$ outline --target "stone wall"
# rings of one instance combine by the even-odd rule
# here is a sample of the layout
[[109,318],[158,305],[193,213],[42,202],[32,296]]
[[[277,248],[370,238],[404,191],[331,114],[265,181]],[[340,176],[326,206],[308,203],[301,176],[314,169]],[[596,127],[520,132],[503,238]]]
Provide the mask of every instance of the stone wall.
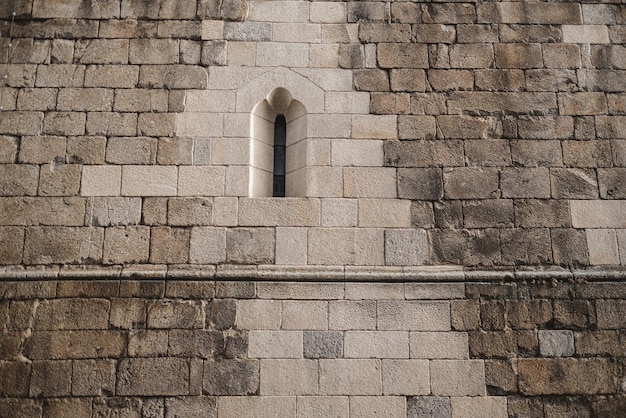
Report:
[[[625,324],[626,294],[626,8],[622,1],[510,1],[64,0],[0,0],[0,369],[0,417],[331,417],[622,417],[626,408]],[[271,197],[275,120],[280,113],[287,121],[285,198]]]
[[479,282],[403,283],[287,283],[283,282],[156,280],[55,280],[1,282],[0,312],[0,417],[187,417],[403,417],[468,418],[477,417],[620,417],[626,407],[625,319],[626,284],[620,282],[550,281],[536,284]]

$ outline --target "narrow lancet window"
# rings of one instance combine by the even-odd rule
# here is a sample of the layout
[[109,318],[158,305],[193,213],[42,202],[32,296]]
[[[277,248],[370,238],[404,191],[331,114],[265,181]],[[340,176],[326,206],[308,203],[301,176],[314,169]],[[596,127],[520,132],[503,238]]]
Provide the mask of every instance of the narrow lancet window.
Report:
[[273,146],[274,156],[273,183],[273,197],[285,197],[286,158],[286,120],[284,115],[277,115],[274,126],[274,148]]

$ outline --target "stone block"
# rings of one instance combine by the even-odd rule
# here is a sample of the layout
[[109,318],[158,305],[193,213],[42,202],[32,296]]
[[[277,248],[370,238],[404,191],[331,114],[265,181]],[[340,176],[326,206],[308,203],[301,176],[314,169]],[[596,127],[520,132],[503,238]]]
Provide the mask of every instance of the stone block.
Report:
[[461,168],[445,169],[443,174],[445,195],[451,199],[464,199],[491,198],[496,195],[499,188],[499,179],[498,170],[491,168],[459,167]]
[[479,329],[480,321],[480,306],[476,301],[462,300],[457,301],[451,301],[451,321],[452,329],[458,331],[466,331]]
[[490,44],[452,44],[449,50],[451,68],[460,68],[475,69],[488,68],[493,66],[494,56],[493,46]]
[[87,115],[86,135],[121,136],[133,136],[137,135],[137,115],[130,113],[92,112]]
[[398,196],[404,199],[427,200],[440,200],[444,195],[443,185],[442,170],[438,168],[399,168],[397,172],[398,190]]
[[598,191],[597,178],[593,169],[582,169],[568,168],[566,169],[554,169],[550,170],[552,194],[554,198],[563,199],[594,199],[598,197]]
[[572,200],[570,204],[572,219],[572,226],[575,228],[626,228],[626,208],[621,201],[608,201],[592,200],[588,201],[580,200]]
[[138,87],[142,88],[171,89],[206,89],[208,85],[208,74],[206,69],[202,67],[193,65],[186,65],[182,66],[176,65],[142,65],[140,70],[139,83]]
[[124,329],[134,329],[142,327],[145,327],[146,319],[146,302],[140,299],[120,298],[120,299],[111,299],[110,322],[112,327]]
[[626,177],[626,169],[622,168],[610,168],[606,169],[598,169],[598,175],[600,194],[601,199],[623,199],[626,197],[625,188],[626,184],[624,184]]
[[210,395],[218,395],[222,396],[237,395],[250,395],[257,394],[259,390],[259,362],[252,360],[225,360],[223,359],[219,361],[205,362],[204,367],[203,392]]
[[42,166],[40,171],[38,195],[43,196],[74,196],[78,194],[80,186],[81,166],[70,164],[48,164]]
[[469,345],[467,333],[457,332],[410,332],[410,357],[421,359],[469,359]]
[[382,230],[367,228],[315,228],[309,230],[309,237],[308,259],[310,264],[331,265],[382,265],[384,261],[384,239]]
[[336,330],[372,330],[376,329],[377,314],[376,313],[376,301],[331,301],[329,304],[329,328]]
[[0,382],[3,388],[1,391],[3,397],[26,397],[28,396],[31,371],[31,364],[24,362],[13,361],[9,362],[3,362],[2,366],[0,366],[1,374]]
[[74,164],[104,164],[105,158],[106,138],[101,136],[96,136],[84,137],[81,136],[68,138],[66,153],[67,162]]
[[563,166],[563,161],[561,147],[561,142],[556,140],[545,140],[519,140],[510,142],[512,163],[519,165],[530,167],[544,166],[547,167],[559,167]]
[[526,82],[523,71],[515,69],[479,69],[474,72],[475,76],[475,85],[479,90],[490,91],[519,91],[525,88]]
[[605,94],[597,92],[588,92],[586,93],[563,93],[559,94],[560,108],[561,114],[568,115],[588,115],[607,114],[607,104]]
[[377,69],[361,69],[354,71],[354,86],[357,91],[375,92],[384,91],[390,91],[390,83],[388,73],[385,71]]
[[226,257],[227,261],[237,264],[272,264],[274,261],[274,230],[269,228],[239,228],[237,229],[231,229],[227,230],[226,239]]
[[249,338],[248,357],[251,358],[299,359],[303,357],[303,331],[260,331],[254,330],[249,332]]
[[349,418],[349,398],[345,396],[307,396],[298,398],[297,405],[297,417],[302,418],[306,417],[313,418],[321,418],[333,416],[339,418]]
[[17,137],[8,136],[0,135],[0,163],[4,164],[7,163],[12,163],[16,162],[18,154],[18,144]]
[[338,331],[304,331],[303,338],[303,354],[305,358],[317,359],[318,358],[339,358],[343,357],[343,341],[344,343],[343,333]]
[[116,393],[122,396],[169,396],[184,395],[188,394],[189,384],[189,360],[180,358],[140,358],[135,359],[121,359],[118,366]]
[[552,307],[549,301],[541,300],[532,300],[528,301],[522,300],[517,300],[515,301],[507,301],[506,305],[507,319],[512,329],[533,329],[539,326],[546,324],[552,320]]
[[382,330],[399,330],[422,331],[450,331],[450,306],[448,302],[398,301],[378,301],[377,322],[377,329]]
[[263,330],[278,330],[281,325],[281,302],[272,300],[237,300],[237,328],[245,330],[250,329]]
[[30,397],[58,397],[70,395],[71,387],[72,361],[36,361],[32,363],[32,369],[29,394]]
[[408,332],[402,331],[346,331],[344,339],[344,358],[409,358],[409,337]]
[[422,44],[390,43],[379,43],[377,51],[378,62],[381,68],[428,68],[428,53],[426,45]]
[[[56,89],[44,88],[38,88],[36,89],[26,88],[19,91],[17,99],[17,108],[21,111],[50,111],[56,110],[57,94]],[[14,110],[7,107],[3,104],[3,110]]]
[[316,199],[292,199],[286,198],[264,199],[244,199],[239,200],[239,224],[245,226],[315,226],[319,225],[320,213],[320,202]]
[[366,395],[382,395],[382,387],[381,364],[380,360],[370,359],[323,359],[319,361],[319,385],[320,394],[329,395],[353,395],[357,396]]
[[94,263],[102,259],[103,230],[99,228],[44,227],[35,227],[26,231],[24,249],[24,264],[39,264],[66,263],[77,264],[84,263],[90,260]]
[[208,225],[212,224],[212,203],[211,199],[203,198],[172,198],[168,200],[168,224],[172,226],[185,226]]
[[110,264],[145,263],[148,261],[149,249],[150,231],[149,227],[118,227],[116,228],[107,228],[105,234],[103,256],[103,263]]
[[[121,194],[125,196],[175,196],[177,192],[178,170],[176,166],[139,166],[127,165],[122,168]],[[84,167],[83,170],[85,170],[90,167]]]
[[406,415],[406,398],[398,396],[359,396],[351,398],[350,406],[350,412],[352,416],[367,417],[373,417],[383,415],[389,417],[404,418]]
[[357,224],[357,217],[358,201],[355,199],[321,199],[321,226],[326,227],[355,227]]
[[507,398],[503,396],[502,397],[492,396],[485,397],[454,397],[450,398],[451,406],[452,418],[475,418],[484,417],[505,418],[509,416],[507,409]]
[[445,166],[459,166],[464,165],[463,143],[460,141],[454,141],[439,140],[435,141],[388,141],[384,143],[385,161],[385,165],[395,167],[430,167],[442,165]]
[[183,228],[157,227],[153,227],[151,236],[150,263],[164,264],[187,263],[189,255],[190,235],[190,230]]
[[596,358],[590,359],[579,359],[567,358],[565,359],[520,359],[518,363],[518,373],[520,393],[527,395],[552,395],[567,394],[571,395],[580,394],[592,394],[613,393],[616,383],[609,377],[613,375],[613,365],[605,359]]
[[262,417],[270,416],[278,418],[293,418],[296,414],[296,396],[291,396],[277,397],[244,396],[240,397],[218,397],[218,416],[226,418],[239,418],[250,414]]
[[371,113],[376,114],[408,114],[410,109],[410,97],[408,93],[389,93],[375,92],[371,94],[370,105]]
[[502,196],[509,198],[550,198],[550,174],[548,168],[506,168],[501,171],[500,187],[502,191]]
[[[85,131],[86,113],[70,112],[48,112],[43,121],[43,133],[50,135],[59,135],[63,136],[68,135],[84,135]],[[31,127],[36,126],[36,122],[26,121],[21,121]],[[38,132],[23,132],[24,135],[29,135],[38,134]]]
[[465,142],[465,152],[469,165],[476,166],[510,166],[511,164],[510,146],[508,141],[496,140],[469,140]]
[[391,265],[412,266],[424,264],[429,256],[429,249],[426,234],[424,230],[414,229],[407,229],[403,230],[385,230],[385,265]]
[[119,196],[121,187],[122,177],[122,168],[118,166],[84,166],[82,171],[81,186],[81,196]]
[[37,194],[37,186],[39,174],[39,167],[35,165],[14,165],[4,164],[0,166],[0,195],[5,196],[26,196],[31,195],[33,196]]
[[82,360],[73,362],[72,375],[72,395],[77,396],[109,396],[115,393],[115,373],[116,375],[115,362],[112,360]]
[[281,328],[287,330],[323,330],[328,329],[328,303],[325,301],[282,301],[282,315]]
[[588,265],[589,261],[588,254],[586,235],[585,231],[570,229],[551,229],[551,236],[553,250],[554,260],[556,264],[569,266],[578,265]]
[[496,66],[500,68],[513,68],[518,69],[535,68],[539,68],[543,67],[542,45],[538,43],[527,43],[523,44],[511,43],[510,44],[504,43],[502,44],[495,45],[495,58]]
[[589,264],[594,265],[615,265],[619,264],[619,256],[618,245],[615,230],[609,229],[586,229],[587,245],[589,253]]
[[566,357],[573,356],[574,352],[574,332],[567,330],[538,330],[539,350],[541,355],[547,357]]
[[484,362],[480,360],[432,360],[430,364],[431,388],[432,394],[436,396],[485,396],[486,392]]
[[493,229],[477,230],[458,230],[436,229],[429,233],[429,237],[432,247],[432,253],[435,258],[441,262],[471,265],[492,265],[501,263],[500,244],[500,237],[498,232]]
[[388,360],[386,359],[382,361],[382,369],[383,395],[401,395],[405,396],[426,395],[430,393],[430,380],[429,365],[427,360]]
[[154,89],[121,89],[116,91],[113,110],[117,112],[163,112],[167,111],[168,101],[167,92],[164,90]]
[[449,418],[451,413],[450,408],[450,398],[446,397],[424,396],[419,396],[415,397],[411,397],[407,398],[407,418]]
[[318,393],[318,368],[317,361],[302,359],[293,360],[285,359],[279,360],[261,360],[260,383],[260,394],[264,396],[299,395],[313,395]]
[[21,264],[23,255],[24,229],[19,227],[0,227],[0,265],[16,265]]
[[218,264],[226,261],[226,231],[222,228],[200,227],[194,227],[191,232],[190,243],[190,262],[202,264]]
[[129,356],[134,357],[145,357],[156,356],[163,357],[167,355],[168,351],[168,331],[164,330],[160,331],[149,331],[141,330],[133,333],[129,336],[128,349]]
[[396,174],[394,169],[388,168],[347,167],[343,169],[344,177],[344,197],[369,198],[396,198]]
[[470,228],[482,228],[505,227],[509,227],[513,226],[514,216],[513,201],[506,199],[500,199],[496,200],[477,200],[465,202],[463,206],[463,219],[465,227]]
[[525,199],[515,201],[515,212],[516,226],[525,228],[540,227],[562,228],[571,226],[571,221],[568,201],[554,200],[539,200]]
[[216,398],[208,396],[190,396],[182,398],[165,398],[165,406],[167,413],[166,418],[172,418],[176,417],[201,418],[205,417],[212,418],[217,417],[217,402]]
[[220,196],[224,194],[225,172],[224,167],[198,166],[181,166],[179,169],[178,184],[178,196]]
[[502,262],[508,264],[540,264],[553,262],[552,255],[549,231],[548,229],[526,229],[516,228],[504,231],[501,236],[502,248]]
[[563,25],[562,30],[563,34],[562,43],[581,44],[597,44],[610,43],[607,25]]
[[173,328],[202,328],[205,322],[204,313],[198,301],[164,301],[162,302],[156,302],[148,307],[147,316],[147,326],[150,328],[164,329]]

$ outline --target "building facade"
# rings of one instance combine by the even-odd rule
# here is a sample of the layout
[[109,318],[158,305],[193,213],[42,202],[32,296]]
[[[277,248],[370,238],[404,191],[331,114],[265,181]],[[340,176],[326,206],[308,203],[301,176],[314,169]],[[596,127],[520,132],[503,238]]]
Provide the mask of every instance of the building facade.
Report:
[[1,94],[0,135],[0,417],[374,417],[622,417],[626,407],[626,8],[621,1],[497,1],[73,0],[0,0]]

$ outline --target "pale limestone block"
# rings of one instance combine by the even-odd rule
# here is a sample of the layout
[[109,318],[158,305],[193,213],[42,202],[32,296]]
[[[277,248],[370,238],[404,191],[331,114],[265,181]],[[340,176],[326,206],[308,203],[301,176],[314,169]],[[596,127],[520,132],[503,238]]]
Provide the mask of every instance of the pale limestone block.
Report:
[[[341,167],[307,167],[297,172],[306,177],[302,179],[293,178],[302,185],[307,185],[304,192],[305,196],[312,197],[342,197],[343,193],[343,175]],[[287,183],[289,185],[290,180],[288,176]]]
[[407,415],[406,397],[394,396],[356,396],[350,398],[350,413],[352,417],[367,418],[373,418],[383,416],[387,418],[405,418]]
[[377,283],[346,283],[345,285],[346,299],[357,300],[363,300],[367,299],[378,300],[404,299],[404,289],[402,283]]
[[354,227],[357,225],[358,207],[358,200],[354,199],[346,199],[326,198],[321,200],[321,227]]
[[311,23],[274,23],[272,26],[272,42],[286,42],[307,43],[312,44],[321,42],[321,27],[319,24]]
[[333,140],[331,143],[332,166],[358,166],[362,167],[367,166],[382,167],[384,163],[383,141],[373,140]]
[[307,228],[297,228],[293,227],[289,228],[279,227],[276,230],[276,246],[275,263],[279,265],[307,265]]
[[224,137],[243,137],[248,138],[251,136],[250,125],[250,120],[251,116],[247,113],[228,113],[224,115]]
[[344,197],[369,198],[397,198],[396,181],[396,169],[385,167],[378,168],[356,167],[343,168],[344,178]]
[[302,331],[269,331],[253,330],[249,332],[248,358],[250,358],[299,359],[303,358],[303,335]]
[[226,232],[224,228],[202,227],[194,227],[191,229],[190,248],[190,262],[202,264],[219,264],[225,262],[226,258]]
[[224,24],[224,20],[202,20],[201,37],[202,40],[223,40]]
[[313,2],[310,6],[310,21],[317,23],[343,23],[347,21],[347,8],[346,3],[340,2]]
[[378,304],[377,321],[379,330],[399,330],[422,331],[450,331],[451,327],[450,306],[449,302],[445,301],[380,301]]
[[193,164],[198,165],[211,165],[211,151],[212,139],[205,137],[197,137],[192,139],[193,141]]
[[325,112],[335,114],[339,113],[354,114],[369,114],[370,108],[370,92],[334,92],[330,91],[325,93]]
[[366,44],[364,49],[365,53],[365,67],[368,68],[377,68],[378,64],[377,63],[377,57],[376,44],[370,43],[371,44]]
[[309,14],[309,2],[293,1],[282,1],[280,2],[253,2],[251,3],[248,17],[250,21],[273,22],[308,22]]
[[[359,43],[358,28],[361,24],[353,23],[344,24],[328,24],[322,25],[322,43]],[[321,2],[316,4],[322,4]]]
[[291,282],[287,283],[281,282],[258,282],[257,287],[258,297],[262,298],[281,299],[300,299],[307,300],[342,299],[344,295],[344,288],[342,283],[315,283]]
[[212,140],[211,157],[213,165],[247,165],[250,161],[250,142],[249,138],[213,138]]
[[176,166],[124,166],[122,172],[122,195],[127,196],[176,196],[177,188],[178,171]]
[[[242,66],[235,67],[227,66],[213,66],[209,68],[209,79],[208,88],[212,90],[217,90],[221,89],[225,90],[238,89],[253,80],[267,73],[271,69],[258,67]],[[264,96],[261,96],[255,100],[258,101]],[[245,111],[251,111],[253,107],[251,107]]]
[[376,301],[372,300],[356,301],[341,301],[333,301],[329,302],[329,329],[338,330],[374,330],[376,327]]
[[429,360],[388,360],[386,359],[382,361],[382,369],[383,395],[401,395],[405,396],[430,395],[430,381]]
[[397,115],[352,115],[352,138],[379,139],[398,139],[397,124]]
[[283,359],[278,360],[266,359],[260,361],[260,396],[267,396],[298,395],[316,395],[318,392],[318,365],[316,360],[300,359],[295,360]]
[[60,90],[57,99],[57,110],[68,111],[111,111],[113,107],[114,97],[114,93],[113,89],[95,88],[66,88]]
[[[273,177],[272,173],[254,167],[250,167],[249,172],[249,179],[248,188],[243,196],[260,197],[267,197],[272,195],[272,181]],[[291,176],[286,179],[286,191],[291,189],[289,183]],[[289,196],[294,193],[288,192]]]
[[233,91],[223,90],[187,90],[185,98],[185,112],[198,112],[202,113],[211,112],[230,112],[234,111],[235,105],[235,95]]
[[399,266],[412,266],[425,264],[428,260],[429,256],[429,246],[426,231],[422,229],[385,230],[385,261],[386,265]]
[[257,44],[256,63],[257,66],[275,66],[298,67],[304,67],[308,66],[308,53],[309,45],[304,43],[268,42],[261,42]]
[[249,145],[251,157],[250,164],[254,167],[268,172],[273,173],[273,147],[262,142],[254,140],[255,141],[250,141]]
[[465,299],[465,283],[404,283],[405,291],[405,295],[406,299]]
[[225,167],[201,166],[180,166],[178,180],[178,196],[224,196],[225,172]]
[[587,229],[586,231],[587,245],[589,253],[589,261],[591,265],[620,265],[617,237],[614,229]]
[[331,158],[331,140],[325,139],[312,139],[304,141],[300,141],[286,148],[286,155],[287,163],[286,168],[287,174],[298,169],[308,166],[329,166]]
[[328,302],[324,301],[282,301],[282,329],[289,330],[328,330]]
[[122,166],[83,166],[82,170],[81,185],[81,196],[119,196],[120,194],[122,181]]
[[313,228],[309,230],[309,250],[308,259],[310,264],[329,265],[382,265],[384,258],[384,246],[383,231],[375,229],[335,228]]
[[626,228],[626,201],[612,200],[573,200],[569,202],[572,219],[572,226],[575,228]]
[[238,210],[238,199],[235,197],[215,197],[213,201],[213,224],[216,226],[237,226]]
[[320,366],[319,387],[320,394],[327,395],[382,395],[381,363],[378,359],[322,359],[318,362]]
[[469,349],[468,334],[460,332],[410,332],[410,357],[421,359],[469,359]]
[[489,396],[485,397],[450,397],[451,407],[451,418],[508,418],[507,403],[507,398],[504,396]]
[[98,197],[88,200],[86,214],[86,221],[89,226],[119,226],[138,225],[141,221],[142,198],[104,197]]
[[[251,128],[250,137],[257,142],[265,144],[269,146],[273,146],[273,138],[274,134],[275,126],[274,122],[269,120],[264,116],[253,114],[250,118],[251,123],[252,127]],[[266,117],[271,117],[274,115],[270,115]]]
[[409,333],[406,331],[346,331],[344,339],[344,358],[409,358]]
[[278,330],[281,325],[281,305],[280,301],[272,300],[237,300],[237,328],[241,329],[260,330]]
[[239,203],[239,225],[250,226],[314,226],[319,225],[320,217],[320,203],[318,199],[284,198],[242,198]]
[[296,396],[286,397],[245,396],[237,397],[219,396],[217,403],[217,411],[219,418],[242,418],[246,417],[250,418],[261,417],[284,418],[293,418],[296,413]]
[[[340,91],[349,92],[353,91],[353,81],[352,70],[344,69],[327,69],[305,68],[300,68],[293,70],[303,76],[325,91]],[[307,110],[311,113],[322,113],[322,111],[315,111],[307,106]]]
[[361,227],[387,228],[411,228],[411,202],[407,200],[373,199],[359,199],[359,211],[358,226]]
[[256,65],[256,42],[245,42],[231,41],[228,42],[227,59],[228,66],[252,66]]
[[539,349],[541,356],[548,357],[562,357],[573,356],[575,350],[574,341],[574,333],[570,330],[539,330],[538,335]]
[[309,67],[314,68],[338,68],[339,45],[335,44],[311,44],[309,47]]
[[584,44],[601,44],[610,42],[609,38],[608,27],[605,25],[562,25],[562,30],[563,36],[562,41],[563,43]]
[[[240,70],[247,67],[229,67],[232,73],[223,76],[230,78],[238,76],[247,77],[249,82],[244,81],[236,93],[237,97],[237,112],[251,112],[270,92],[279,87],[286,89],[291,94],[292,98],[304,106],[307,114],[324,113],[324,91],[316,79],[311,79],[303,69],[294,70],[283,67],[268,68],[256,67],[254,71],[244,71]],[[233,81],[223,80],[224,83],[235,84]],[[317,73],[326,70],[316,69]],[[295,46],[300,44],[281,44]],[[279,64],[270,63],[274,66]],[[308,52],[306,58],[308,63]]]
[[220,113],[207,113],[196,112],[192,113],[181,113],[177,114],[176,127],[176,136],[182,136],[197,137],[201,136],[218,137],[222,136],[224,124],[224,115]]
[[486,390],[484,364],[483,360],[432,360],[430,363],[431,387],[432,395],[439,396],[486,396]]
[[158,89],[118,89],[115,94],[114,111],[121,112],[166,112],[168,108],[168,96],[167,91]]
[[[249,188],[252,168],[244,166],[228,166],[225,171],[225,189],[224,194],[227,196],[248,196],[250,193]],[[238,216],[238,212],[233,215]]]
[[304,396],[297,398],[297,418],[349,418],[349,398],[345,396]]

